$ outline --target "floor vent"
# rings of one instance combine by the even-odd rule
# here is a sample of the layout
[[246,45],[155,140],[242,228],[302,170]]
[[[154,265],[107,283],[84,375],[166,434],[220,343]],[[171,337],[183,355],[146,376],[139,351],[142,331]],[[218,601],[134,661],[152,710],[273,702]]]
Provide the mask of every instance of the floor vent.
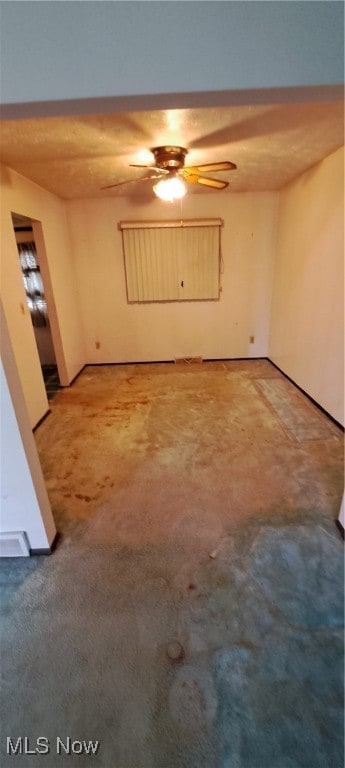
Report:
[[28,541],[25,532],[2,532],[0,535],[0,557],[21,557],[30,556],[30,550]]
[[174,361],[177,364],[185,364],[198,363],[202,363],[204,359],[200,356],[198,357],[191,357],[179,358],[175,358]]

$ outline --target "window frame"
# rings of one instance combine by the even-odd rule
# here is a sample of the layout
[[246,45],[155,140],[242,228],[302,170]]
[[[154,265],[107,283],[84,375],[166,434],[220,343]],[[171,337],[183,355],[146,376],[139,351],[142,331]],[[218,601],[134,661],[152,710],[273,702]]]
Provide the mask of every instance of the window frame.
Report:
[[[221,229],[224,225],[222,218],[204,218],[204,219],[129,221],[120,221],[117,226],[122,235],[122,242],[127,302],[131,304],[168,303],[211,301],[219,301],[221,296],[221,287],[220,283],[222,270],[221,237]],[[209,286],[205,290],[205,296],[193,295],[190,287],[188,293],[184,295],[184,280],[183,273],[192,278],[192,267],[190,262],[194,260],[194,276],[198,269],[195,264],[195,253],[189,260],[190,253],[184,265],[180,251],[175,256],[175,261],[172,265],[173,275],[173,295],[163,294],[158,291],[158,295],[154,295],[156,288],[154,284],[151,285],[151,294],[146,298],[141,295],[148,289],[142,285],[144,280],[142,267],[143,260],[139,250],[135,258],[135,262],[140,261],[140,277],[137,263],[133,266],[133,254],[134,246],[126,243],[126,231],[164,229],[202,228],[204,227],[213,228],[216,234],[216,242],[212,244],[213,251],[208,256],[203,254],[205,279],[209,279]],[[133,286],[133,269],[137,280],[141,277],[142,287]],[[194,295],[201,291],[200,287],[195,288],[194,280]],[[153,270],[155,266],[153,258],[149,268]]]

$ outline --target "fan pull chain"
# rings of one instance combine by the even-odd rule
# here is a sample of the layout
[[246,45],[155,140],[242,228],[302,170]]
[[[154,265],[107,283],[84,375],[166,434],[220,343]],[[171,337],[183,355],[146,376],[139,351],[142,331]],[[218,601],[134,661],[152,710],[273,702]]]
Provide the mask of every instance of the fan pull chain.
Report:
[[180,198],[180,211],[181,227],[183,223],[183,198]]

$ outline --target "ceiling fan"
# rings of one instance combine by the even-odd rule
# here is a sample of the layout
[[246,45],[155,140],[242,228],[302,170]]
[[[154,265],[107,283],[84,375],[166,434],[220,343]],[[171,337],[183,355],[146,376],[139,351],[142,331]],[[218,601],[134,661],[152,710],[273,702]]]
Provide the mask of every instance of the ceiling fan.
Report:
[[225,161],[203,164],[196,166],[184,166],[185,157],[188,153],[187,149],[177,146],[161,146],[150,149],[155,159],[155,165],[130,164],[130,167],[145,168],[153,172],[146,176],[112,184],[101,189],[108,189],[134,182],[156,179],[160,180],[153,188],[156,195],[162,199],[172,201],[181,197],[185,194],[184,181],[193,184],[197,184],[219,190],[223,190],[230,184],[226,181],[217,179],[202,175],[204,173],[233,170],[237,167],[233,162]]

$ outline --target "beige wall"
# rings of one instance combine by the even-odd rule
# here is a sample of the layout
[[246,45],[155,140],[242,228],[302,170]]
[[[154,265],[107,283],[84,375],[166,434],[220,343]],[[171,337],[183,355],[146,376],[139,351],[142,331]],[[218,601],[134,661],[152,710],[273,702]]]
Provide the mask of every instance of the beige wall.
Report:
[[343,270],[344,248],[344,151],[340,149],[284,188],[280,194],[274,285],[272,302],[271,329],[269,355],[274,362],[338,421],[344,423],[344,395],[343,391],[344,369],[344,323]]
[[34,333],[26,301],[11,216],[11,211],[42,223],[33,223],[34,234],[48,307],[52,334],[61,383],[67,385],[84,365],[84,354],[77,302],[77,294],[64,206],[61,200],[8,168],[1,167],[1,235],[2,257],[1,270],[3,303],[17,365],[32,426],[45,414],[48,408]]
[[[135,205],[125,198],[71,201],[66,202],[72,247],[78,279],[83,328],[86,341],[86,362],[91,363],[161,360],[200,355],[206,358],[265,356],[268,350],[269,316],[276,221],[277,193],[238,194],[205,193],[188,195],[183,201],[182,218],[221,217],[225,220],[222,232],[222,250],[224,262],[221,299],[214,302],[155,303],[143,305],[127,304],[121,233],[116,228],[120,220],[181,218],[180,204],[168,205],[154,199],[148,204],[139,199]],[[249,336],[255,336],[255,344],[249,344]]]

